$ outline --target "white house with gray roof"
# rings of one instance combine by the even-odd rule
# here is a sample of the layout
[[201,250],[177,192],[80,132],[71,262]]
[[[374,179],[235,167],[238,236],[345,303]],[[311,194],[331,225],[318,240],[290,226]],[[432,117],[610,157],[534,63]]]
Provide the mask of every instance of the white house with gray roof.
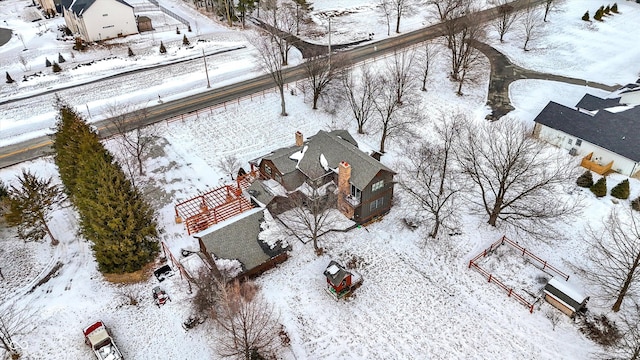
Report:
[[623,100],[621,94],[635,94],[639,84],[630,84],[613,93],[614,98],[601,98],[586,94],[574,108],[572,108],[550,101],[535,119],[534,134],[539,138],[559,147],[566,149],[573,155],[587,156],[591,154],[590,161],[601,166],[613,162],[611,169],[624,175],[631,176],[637,175],[640,171],[640,107],[631,96]]
[[338,198],[338,209],[351,220],[362,223],[389,211],[392,202],[395,172],[373,157],[359,149],[356,140],[345,130],[336,130],[329,132],[321,131],[305,140],[300,132],[295,133],[295,144],[274,151],[260,158],[257,165],[263,178],[274,180],[290,192],[298,191],[304,183],[313,183],[318,187],[334,182]]
[[66,24],[70,31],[80,36],[84,41],[89,42],[98,41],[138,33],[137,25],[133,7],[123,0],[63,0],[63,12]]

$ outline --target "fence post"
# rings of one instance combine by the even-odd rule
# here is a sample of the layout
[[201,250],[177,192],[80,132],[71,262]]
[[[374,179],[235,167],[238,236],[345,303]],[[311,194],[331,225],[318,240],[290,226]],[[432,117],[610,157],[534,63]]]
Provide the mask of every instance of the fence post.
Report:
[[471,260],[470,259],[468,268],[471,268],[473,264],[473,260]]
[[492,279],[492,274],[489,274],[488,281],[490,283]]
[[512,290],[514,289],[510,288],[508,293],[508,297],[511,297],[512,293]]

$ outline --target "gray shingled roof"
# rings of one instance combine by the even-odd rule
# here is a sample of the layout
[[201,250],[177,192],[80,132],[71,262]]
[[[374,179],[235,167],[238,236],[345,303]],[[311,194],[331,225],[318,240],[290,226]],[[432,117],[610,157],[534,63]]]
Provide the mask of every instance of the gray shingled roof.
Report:
[[640,108],[633,108],[622,112],[614,113],[602,109],[594,116],[589,115],[554,102],[549,102],[536,118],[535,122],[563,132],[611,151],[634,161],[640,161]]
[[[97,0],[75,0],[69,4],[68,0],[63,0],[63,6],[70,10],[78,16],[83,15],[84,11],[91,7],[95,2]],[[134,7],[123,0],[113,0],[132,8]],[[64,5],[68,3],[69,5]]]
[[252,269],[260,265],[271,258],[262,249],[258,241],[258,234],[260,231],[260,223],[264,217],[263,208],[256,208],[218,224],[200,233],[193,236],[202,240],[208,252],[214,254],[217,258],[228,259],[237,259],[243,264],[246,270]]
[[578,108],[585,109],[591,111],[607,108],[611,107],[620,106],[620,98],[608,99],[604,99],[594,96],[590,94],[585,94],[581,100],[580,100],[576,106]]
[[[329,132],[321,130],[315,135],[308,138],[303,147],[294,146],[277,150],[262,158],[272,161],[283,174],[287,174],[296,170],[296,164],[304,174],[310,177],[318,177],[326,172],[320,162],[320,154],[324,155],[331,169],[336,169],[341,161],[345,161],[351,165],[351,183],[360,189],[364,188],[381,170],[394,172],[372,157],[358,149],[357,143],[346,130],[337,130]],[[289,158],[293,153],[301,151],[304,146],[308,146],[303,158],[299,163]]]

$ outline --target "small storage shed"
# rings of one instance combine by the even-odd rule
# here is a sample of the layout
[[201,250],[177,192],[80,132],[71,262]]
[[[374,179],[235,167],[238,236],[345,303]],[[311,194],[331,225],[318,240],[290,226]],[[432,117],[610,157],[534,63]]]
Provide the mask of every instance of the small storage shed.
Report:
[[545,300],[572,318],[577,312],[584,308],[589,298],[573,288],[565,281],[559,281],[552,277],[544,288]]
[[339,298],[343,296],[348,293],[351,289],[352,283],[352,274],[339,264],[335,261],[332,260],[329,264],[324,272],[328,286],[327,289],[333,295]]

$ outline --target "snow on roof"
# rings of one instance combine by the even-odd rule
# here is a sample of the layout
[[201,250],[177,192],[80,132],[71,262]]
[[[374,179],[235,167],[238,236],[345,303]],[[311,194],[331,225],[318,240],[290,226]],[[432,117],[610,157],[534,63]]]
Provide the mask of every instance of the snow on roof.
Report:
[[330,168],[327,160],[323,153],[321,153],[320,156],[320,163],[323,168],[325,171],[329,171]]
[[547,283],[562,292],[568,296],[572,299],[580,303],[582,303],[587,297],[581,293],[571,286],[569,284],[567,281],[560,281],[553,278]]
[[327,268],[327,272],[333,276],[335,276],[339,270],[340,270],[338,266],[334,264],[333,264]]
[[293,160],[297,161],[296,168],[297,168],[301,161],[304,157],[305,152],[307,151],[308,147],[309,146],[305,145],[302,150],[293,153],[288,157],[292,160]]

